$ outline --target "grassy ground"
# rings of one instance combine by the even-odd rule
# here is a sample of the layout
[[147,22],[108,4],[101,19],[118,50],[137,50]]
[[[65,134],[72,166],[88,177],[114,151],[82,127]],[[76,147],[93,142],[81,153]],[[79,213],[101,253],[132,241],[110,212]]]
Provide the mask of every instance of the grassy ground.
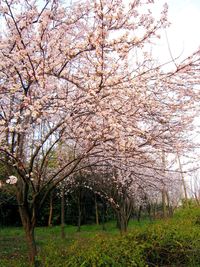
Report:
[[[149,266],[184,267],[200,267],[200,208],[197,209],[183,210],[179,212],[171,219],[163,221],[152,222],[145,220],[139,223],[136,221],[131,221],[129,227],[129,232],[126,236],[121,237],[116,226],[116,222],[110,222],[106,224],[106,231],[102,231],[102,226],[90,225],[82,226],[81,232],[77,232],[77,227],[69,226],[65,227],[66,238],[62,241],[61,236],[61,230],[59,226],[51,227],[42,227],[36,228],[36,240],[39,252],[38,259],[41,267],[108,267],[145,267]],[[27,251],[23,228],[2,228],[0,231],[0,267],[28,267]]]
[[[83,225],[80,232],[77,232],[77,226],[65,225],[65,232],[66,236],[65,240],[61,240],[61,230],[60,226],[48,227],[36,227],[35,231],[36,241],[39,251],[40,251],[44,248],[46,244],[53,242],[59,246],[57,247],[64,247],[73,243],[78,240],[87,240],[96,236],[96,235],[107,236],[120,236],[119,231],[116,227],[116,222],[112,221],[105,224],[106,230],[102,230],[102,226],[92,225]],[[27,260],[27,249],[25,239],[24,231],[22,227],[5,227],[0,229],[0,267],[4,267],[29,266],[26,264]],[[143,220],[140,222],[134,221],[130,221],[129,230],[144,229],[151,223],[149,220]]]

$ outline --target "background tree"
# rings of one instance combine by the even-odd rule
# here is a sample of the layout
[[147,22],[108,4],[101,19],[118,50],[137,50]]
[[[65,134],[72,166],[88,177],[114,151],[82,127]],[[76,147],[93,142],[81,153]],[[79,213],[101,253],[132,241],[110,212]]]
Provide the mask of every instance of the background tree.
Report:
[[[157,37],[160,29],[167,26],[167,5],[163,10],[159,19],[155,20],[148,7],[153,1],[146,1],[141,13],[142,1],[132,1],[126,6],[120,0],[108,1],[93,1],[73,3],[67,7],[58,0],[42,1],[3,0],[0,5],[3,26],[1,30],[0,65],[0,140],[1,162],[9,166],[9,176],[15,174],[15,190],[21,218],[25,231],[30,254],[30,260],[34,262],[37,250],[34,238],[34,230],[39,212],[46,201],[50,192],[61,182],[86,167],[108,160],[115,166],[119,162],[133,167],[150,168],[150,153],[156,153],[156,149],[172,150],[177,145],[182,146],[185,142],[183,134],[194,117],[191,110],[195,107],[198,63],[199,58],[197,53],[178,65],[174,71],[166,73],[152,57],[149,44]],[[60,147],[59,143],[64,144],[73,151],[73,157],[60,158],[60,163],[52,170],[50,162],[56,156],[51,152]]]

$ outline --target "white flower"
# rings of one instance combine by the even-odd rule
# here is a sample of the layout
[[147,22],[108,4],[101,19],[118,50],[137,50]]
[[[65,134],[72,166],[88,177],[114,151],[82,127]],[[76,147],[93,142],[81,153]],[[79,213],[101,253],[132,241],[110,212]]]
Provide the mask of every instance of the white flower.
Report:
[[18,179],[16,178],[18,177],[12,175],[8,177],[10,178],[6,180],[6,183],[9,184],[16,184]]

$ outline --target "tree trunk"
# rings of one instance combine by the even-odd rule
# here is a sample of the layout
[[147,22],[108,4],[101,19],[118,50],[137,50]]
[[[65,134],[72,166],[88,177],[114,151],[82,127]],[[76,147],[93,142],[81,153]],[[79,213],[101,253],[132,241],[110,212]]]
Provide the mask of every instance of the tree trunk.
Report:
[[167,216],[166,200],[166,192],[164,188],[162,191],[162,204],[163,218],[166,218]]
[[30,262],[34,265],[32,266],[36,266],[36,263],[35,258],[37,254],[37,250],[36,246],[35,239],[34,231],[35,227],[30,225],[27,225],[25,229],[26,234],[26,238],[29,249],[29,256]]
[[96,196],[96,193],[95,195],[95,199],[94,197],[95,203],[95,213],[96,221],[96,225],[99,225],[99,221],[98,208]]
[[152,204],[149,202],[147,206],[148,216],[149,216],[149,220],[152,221]]
[[81,194],[82,193],[78,192],[78,200],[77,198],[78,202],[77,205],[78,203],[78,227],[77,231],[80,232],[81,228],[81,214],[82,216],[81,211]]
[[166,192],[167,205],[168,211],[168,216],[171,217],[173,216],[173,209],[171,205],[170,206],[170,201],[169,194],[170,193]]
[[125,234],[126,232],[127,234],[128,222],[128,221],[125,215],[120,211],[118,213],[118,219],[120,230],[121,235]]
[[196,202],[197,205],[200,206],[200,202],[196,192],[195,191],[194,195]]
[[65,188],[63,187],[61,191],[61,238],[64,239],[65,237],[65,230],[64,232],[65,224]]
[[48,226],[51,227],[52,226],[52,222],[53,208],[53,192],[51,192],[50,195],[50,200],[49,211]]
[[105,216],[106,208],[104,203],[103,202],[102,211],[102,230],[105,231],[106,230],[105,223]]
[[30,263],[34,266],[36,266],[36,262],[35,259],[37,254],[37,250],[36,245],[34,231],[35,227],[36,219],[34,212],[33,211],[32,217],[31,219],[29,213],[27,210],[24,206],[19,206],[19,208],[21,219],[25,232],[26,240],[29,252],[29,257]]
[[153,204],[153,220],[155,220],[157,216],[156,215],[157,202]]
[[126,233],[128,228],[128,224],[130,216],[130,215],[125,212],[125,208],[123,207],[121,207],[121,209],[116,210],[118,225],[121,235]]
[[140,204],[139,209],[137,215],[137,221],[140,222],[141,218],[142,206]]
[[[166,195],[166,191],[164,182],[166,181],[163,181],[162,197],[162,204],[163,218],[166,218],[167,216],[167,207],[166,200],[167,202]],[[162,151],[162,161],[163,175],[165,179],[166,160],[165,162],[165,153],[166,152]]]
[[181,176],[182,184],[184,192],[184,197],[185,203],[184,203],[187,209],[189,206],[187,192],[187,190],[185,180],[183,174],[182,166],[179,153],[177,151],[177,156],[178,160],[179,168]]

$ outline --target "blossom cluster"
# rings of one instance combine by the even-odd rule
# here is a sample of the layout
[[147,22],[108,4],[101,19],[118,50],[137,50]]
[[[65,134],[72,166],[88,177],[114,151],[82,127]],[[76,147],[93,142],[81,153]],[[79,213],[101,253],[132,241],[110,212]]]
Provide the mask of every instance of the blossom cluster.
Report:
[[10,176],[9,177],[6,181],[7,184],[9,184],[13,185],[17,183],[18,179],[16,176],[12,175]]

